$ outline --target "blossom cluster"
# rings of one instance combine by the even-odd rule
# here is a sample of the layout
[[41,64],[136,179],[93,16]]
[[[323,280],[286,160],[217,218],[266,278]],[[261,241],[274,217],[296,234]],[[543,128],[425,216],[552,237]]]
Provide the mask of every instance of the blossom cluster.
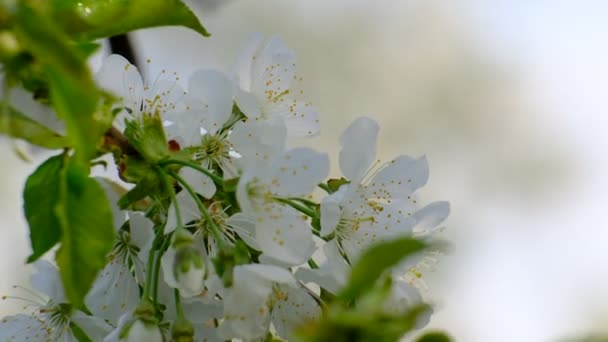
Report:
[[[399,156],[381,165],[377,160],[376,142],[380,126],[368,116],[355,119],[340,135],[339,167],[343,177],[327,181],[330,166],[329,155],[304,147],[290,147],[297,141],[320,134],[319,116],[315,108],[305,101],[293,51],[276,37],[266,41],[257,35],[246,45],[231,74],[207,69],[194,72],[187,81],[187,90],[180,87],[178,78],[163,71],[155,80],[143,79],[136,67],[117,54],[108,57],[95,77],[99,85],[115,97],[114,131],[146,146],[136,149],[142,157],[114,151],[122,180],[139,183],[132,159],[155,159],[154,141],[159,140],[175,157],[158,162],[168,167],[160,171],[160,193],[119,207],[119,198],[127,192],[109,179],[99,179],[113,205],[116,240],[104,269],[100,272],[82,307],[72,307],[66,301],[56,267],[47,261],[36,261],[36,272],[32,277],[32,286],[39,294],[33,313],[10,316],[0,321],[0,341],[78,341],[83,335],[94,341],[157,341],[172,340],[221,341],[236,339],[261,342],[269,333],[289,341],[297,328],[321,317],[324,299],[321,293],[337,294],[346,282],[351,266],[368,246],[402,236],[431,237],[449,213],[448,202],[436,202],[423,206],[417,202],[416,191],[427,183],[429,172],[426,157]],[[387,311],[402,312],[421,301],[419,260],[408,260],[392,269],[393,287],[385,305]],[[163,137],[147,134],[151,119],[161,123]]]

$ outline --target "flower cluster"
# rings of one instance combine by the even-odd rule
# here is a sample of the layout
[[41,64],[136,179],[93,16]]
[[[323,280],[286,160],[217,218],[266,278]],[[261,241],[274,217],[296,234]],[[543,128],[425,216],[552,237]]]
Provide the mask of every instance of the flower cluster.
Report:
[[[291,147],[294,140],[319,135],[320,128],[318,112],[304,98],[293,52],[277,37],[266,42],[258,35],[247,44],[231,75],[215,70],[199,70],[189,77],[186,90],[179,86],[179,78],[163,71],[154,81],[143,79],[136,67],[118,55],[109,56],[96,76],[99,85],[114,96],[114,134],[126,138],[128,147],[111,145],[122,180],[137,184],[128,192],[107,179],[99,179],[113,203],[116,243],[82,307],[73,307],[65,301],[55,267],[41,260],[31,282],[35,289],[48,295],[30,315],[9,316],[0,322],[0,341],[77,341],[84,335],[95,341],[222,341],[234,339],[261,341],[270,334],[290,341],[296,328],[321,316],[323,303],[322,292],[336,295],[345,284],[351,266],[368,246],[402,236],[431,237],[450,211],[446,201],[419,206],[414,193],[427,182],[429,172],[426,157],[401,156],[381,165],[376,159],[377,122],[365,116],[357,119],[341,134],[339,164],[343,178],[328,180],[330,164],[328,155],[305,147]],[[385,305],[387,311],[401,312],[421,301],[415,279],[419,278],[418,261],[409,260],[393,269],[393,287]]]

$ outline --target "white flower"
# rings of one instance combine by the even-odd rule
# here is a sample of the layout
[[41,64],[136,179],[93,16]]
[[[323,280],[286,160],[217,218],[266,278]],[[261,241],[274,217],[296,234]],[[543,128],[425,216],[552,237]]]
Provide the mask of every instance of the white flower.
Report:
[[0,341],[44,342],[49,341],[79,342],[72,329],[75,325],[92,340],[96,341],[101,340],[111,331],[111,326],[101,318],[86,315],[67,304],[58,272],[55,266],[44,260],[39,260],[34,265],[38,271],[31,278],[31,284],[33,288],[48,297],[32,293],[36,296],[27,307],[33,309],[30,315],[22,314],[3,318],[0,322]]
[[338,240],[342,249],[351,262],[355,261],[362,250],[374,243],[398,236],[412,234],[418,222],[434,223],[440,221],[440,216],[447,215],[445,203],[430,206],[417,216],[415,215],[417,202],[413,195],[414,191],[424,185],[428,179],[428,165],[425,157],[415,159],[407,156],[400,156],[383,166],[366,179],[376,155],[376,139],[379,128],[376,122],[368,118],[363,117],[354,121],[341,136],[340,168],[351,183],[344,185],[336,192],[325,198],[321,204],[321,236],[327,236],[333,233]]
[[218,331],[220,337],[227,339],[233,338],[252,339],[264,337],[268,331],[271,321],[281,337],[289,339],[294,328],[307,321],[316,319],[320,313],[320,308],[314,299],[295,280],[290,272],[276,266],[252,265],[235,266],[233,287],[226,290],[224,302],[224,319]]
[[[125,125],[124,123],[125,119],[139,121],[144,113],[149,114],[153,114],[157,113],[162,115],[168,111],[178,110],[179,100],[183,97],[185,93],[177,83],[178,76],[171,80],[167,79],[158,79],[151,83],[147,79],[145,83],[136,67],[128,62],[125,58],[119,55],[110,55],[104,61],[102,66],[96,75],[97,82],[103,88],[118,97],[117,106],[122,109],[115,119],[114,125],[122,131],[124,131]],[[163,70],[162,75],[167,73]]]
[[182,228],[177,230],[172,237],[172,241],[170,246],[161,259],[161,268],[162,266],[165,281],[170,287],[180,289],[180,294],[184,297],[193,297],[198,295],[203,291],[204,287],[203,281],[205,274],[205,263],[204,252],[199,244],[195,244],[195,240],[191,233]]
[[[216,166],[222,169],[226,178],[236,177],[236,171],[231,154],[232,146],[229,140],[229,130],[221,130],[232,114],[233,100],[233,84],[223,73],[213,70],[201,70],[194,73],[189,80],[188,94],[182,100],[185,106],[182,111],[176,111],[168,112],[165,117],[169,124],[166,128],[168,140],[177,142],[181,148],[194,148],[193,159],[209,170]],[[211,197],[215,191],[215,186],[207,175],[187,169],[182,169],[180,175],[200,187],[195,190],[207,198]]]
[[157,324],[144,321],[140,319],[134,319],[131,313],[124,313],[121,317],[116,328],[102,340],[105,342],[117,342],[121,341],[128,342],[162,342],[164,341],[162,332],[160,328]]
[[[85,300],[88,307],[94,315],[105,319],[114,325],[125,312],[132,311],[139,302],[139,289],[138,282],[143,285],[144,271],[143,266],[149,252],[149,241],[154,238],[153,223],[139,213],[129,213],[130,232],[119,230],[114,248],[110,254],[108,263],[99,274]],[[136,274],[131,270],[133,265]]]
[[121,341],[130,342],[163,342],[163,337],[161,331],[159,327],[155,325],[145,323],[140,320],[138,320],[133,323],[125,337],[121,339]]
[[304,137],[316,135],[319,131],[319,123],[317,111],[307,103],[300,98],[302,90],[299,84],[303,79],[297,76],[295,56],[292,50],[278,37],[272,37],[265,46],[261,35],[255,35],[245,46],[241,55],[235,66],[236,77],[240,88],[236,94],[236,101],[239,107],[251,121],[273,120],[278,118],[284,121],[289,137]]
[[304,197],[311,193],[320,181],[325,178],[329,170],[329,161],[327,155],[319,153],[307,148],[295,148],[280,155],[266,163],[253,163],[249,165],[242,175],[237,188],[237,199],[242,210],[241,221],[256,225],[253,235],[256,244],[250,247],[259,248],[263,253],[263,261],[289,266],[297,265],[305,262],[314,252],[314,246],[311,229],[306,219],[294,209],[279,202],[277,198]]

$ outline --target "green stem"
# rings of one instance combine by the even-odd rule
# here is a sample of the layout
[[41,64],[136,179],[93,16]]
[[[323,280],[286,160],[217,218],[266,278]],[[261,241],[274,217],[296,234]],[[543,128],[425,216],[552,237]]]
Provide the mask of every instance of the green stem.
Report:
[[308,265],[313,269],[317,269],[319,268],[315,261],[312,258],[308,260]]
[[185,315],[183,309],[183,307],[181,301],[180,293],[178,289],[175,289],[174,292],[175,301],[178,320],[185,320]]
[[297,197],[293,197],[288,199],[291,200],[298,201],[308,206],[316,207],[319,204],[315,202],[304,198]]
[[206,220],[211,228],[212,233],[217,242],[221,244],[225,244],[226,242],[224,239],[220,229],[215,222],[212,217],[208,210],[202,202],[199,197],[191,186],[180,176],[176,172],[169,171],[169,173],[173,178],[177,180],[179,184],[185,188],[196,203],[205,220]]
[[302,205],[297,203],[290,199],[275,197],[274,199],[279,202],[286,204],[306,215],[312,218],[316,218],[319,216],[314,211]]
[[152,248],[149,253],[146,268],[146,277],[144,286],[143,297],[145,300],[149,300],[152,287],[156,285],[158,278],[153,276],[153,272],[154,268],[153,267],[156,253],[156,249],[158,245],[164,234],[164,227],[161,227],[157,232],[154,241],[153,240]]
[[172,183],[165,170],[161,169],[160,168],[159,173],[164,182],[171,201],[175,206],[176,215],[177,221],[177,226],[176,230],[184,229],[182,220],[180,207],[176,197],[175,191]]
[[160,248],[157,252],[157,256],[155,260],[152,278],[153,283],[152,284],[152,299],[155,306],[156,306],[158,297],[158,286],[159,276],[161,265],[160,266],[162,256],[168,247],[171,241],[172,237],[172,233],[169,233],[165,238]]
[[204,174],[213,180],[215,184],[219,186],[223,186],[223,179],[219,176],[204,168],[200,166],[190,162],[176,159],[169,159],[158,162],[160,166],[175,165],[179,165],[191,168],[200,172]]

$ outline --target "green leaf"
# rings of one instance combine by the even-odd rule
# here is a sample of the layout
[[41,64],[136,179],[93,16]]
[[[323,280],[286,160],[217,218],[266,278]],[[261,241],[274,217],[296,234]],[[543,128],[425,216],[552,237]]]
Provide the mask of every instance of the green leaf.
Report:
[[420,337],[415,341],[419,342],[449,342],[452,340],[449,336],[442,332],[436,331],[432,332],[429,332]]
[[205,36],[209,36],[209,34],[189,7],[180,0],[53,0],[53,4],[56,20],[61,22],[66,32],[78,39],[92,39],[108,37],[125,33],[139,29],[162,26],[183,26],[191,29]]
[[102,186],[93,179],[88,177],[88,169],[77,163],[71,162],[63,169],[61,180],[60,200],[54,209],[61,224],[62,231],[61,246],[56,255],[66,295],[69,301],[76,307],[81,305],[85,296],[89,290],[98,273],[105,266],[107,254],[111,251],[114,241],[114,229],[111,208]]
[[359,297],[373,287],[385,270],[397,264],[403,259],[425,249],[427,244],[419,240],[409,237],[405,237],[377,244],[366,250],[357,263],[352,267],[351,274],[346,286],[338,296],[347,302]]
[[27,117],[12,107],[6,106],[4,111],[0,115],[0,133],[16,138],[25,140],[32,144],[42,147],[52,149],[58,149],[66,147],[69,145],[67,138],[63,136],[35,121]]
[[33,174],[29,176],[26,182],[24,192],[24,207],[25,215],[29,225],[31,242],[33,251],[32,255],[27,259],[28,263],[36,260],[58,243],[61,237],[61,228],[60,223],[54,211],[55,207],[59,201],[61,172],[64,165],[65,156],[63,154],[52,157],[43,163]]
[[42,66],[49,85],[51,101],[58,115],[65,120],[69,139],[72,146],[76,148],[76,159],[84,165],[91,157],[95,156],[97,144],[106,127],[101,127],[93,115],[99,102],[100,94],[86,64],[86,56],[78,47],[70,43],[67,36],[57,28],[55,24],[43,14],[26,5],[25,2],[20,2],[15,31],[17,32],[20,42],[24,43],[28,51],[32,53],[38,63]]
[[338,179],[332,179],[328,180],[327,184],[332,193],[338,191],[339,189],[342,185],[350,183],[350,181],[349,181],[343,177],[342,177]]

